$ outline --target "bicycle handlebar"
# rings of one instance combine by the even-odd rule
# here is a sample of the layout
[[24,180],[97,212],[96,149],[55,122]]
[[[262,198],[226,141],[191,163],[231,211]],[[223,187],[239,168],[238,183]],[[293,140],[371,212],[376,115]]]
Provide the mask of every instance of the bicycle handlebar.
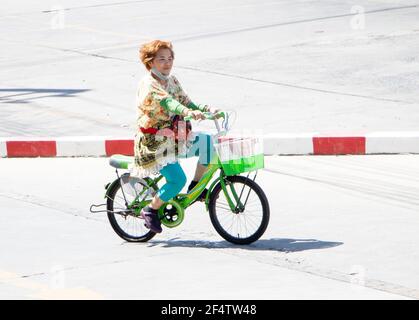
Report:
[[[225,119],[225,113],[223,112],[219,112],[215,114],[214,114],[210,112],[203,112],[204,115],[206,120],[214,120],[220,118],[221,118]],[[185,121],[189,121],[195,119],[191,116],[185,116],[184,119]]]

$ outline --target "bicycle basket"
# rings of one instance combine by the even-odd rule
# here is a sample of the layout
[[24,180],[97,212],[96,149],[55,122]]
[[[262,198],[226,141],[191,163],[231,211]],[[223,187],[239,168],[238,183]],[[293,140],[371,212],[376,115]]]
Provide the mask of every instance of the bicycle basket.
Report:
[[256,170],[264,167],[263,140],[257,137],[241,137],[237,138],[221,137],[215,145],[215,149],[219,157],[223,169],[226,175],[236,175],[245,172]]

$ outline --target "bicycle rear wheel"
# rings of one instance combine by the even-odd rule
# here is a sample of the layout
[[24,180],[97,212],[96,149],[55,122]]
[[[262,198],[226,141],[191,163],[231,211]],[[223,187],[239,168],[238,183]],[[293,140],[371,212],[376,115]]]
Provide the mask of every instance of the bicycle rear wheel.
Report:
[[[227,191],[234,204],[238,210],[232,210],[229,205],[220,183],[216,185],[211,193],[208,207],[211,221],[216,231],[227,241],[237,244],[249,244],[259,239],[263,234],[268,226],[270,212],[268,199],[260,186],[254,181],[243,176],[227,176],[225,180]],[[244,207],[240,208],[232,193],[232,185]]]
[[[107,202],[108,218],[113,229],[121,238],[129,242],[146,242],[155,236],[155,233],[145,227],[143,219],[133,213],[131,214],[119,214],[114,212],[130,211],[125,202],[130,203],[135,200],[135,194],[133,194],[133,190],[123,190],[125,184],[121,184],[121,179],[118,179],[110,188],[107,198]],[[141,191],[145,186],[137,183],[134,190],[136,193]]]

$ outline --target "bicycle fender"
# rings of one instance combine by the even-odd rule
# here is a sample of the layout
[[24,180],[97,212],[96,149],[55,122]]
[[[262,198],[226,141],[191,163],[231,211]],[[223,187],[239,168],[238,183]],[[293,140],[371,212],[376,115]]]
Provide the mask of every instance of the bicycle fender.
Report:
[[112,190],[113,186],[117,183],[119,179],[117,179],[112,182],[107,183],[105,186],[106,191],[104,197],[106,199],[110,190]]
[[[111,182],[106,184],[105,187],[106,191],[104,197],[106,199],[110,190],[112,190],[113,186],[117,183],[119,179],[118,178],[116,179],[115,180]],[[126,176],[128,175],[129,177],[129,173],[124,173],[120,178],[122,179]]]

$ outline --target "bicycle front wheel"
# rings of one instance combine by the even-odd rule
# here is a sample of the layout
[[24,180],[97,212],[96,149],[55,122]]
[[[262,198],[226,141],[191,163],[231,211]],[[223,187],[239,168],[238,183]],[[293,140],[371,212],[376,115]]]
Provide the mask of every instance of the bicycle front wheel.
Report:
[[[269,204],[266,195],[258,184],[252,180],[242,176],[227,176],[225,181],[228,194],[234,205],[234,209],[232,211],[220,182],[216,185],[210,195],[209,208],[210,219],[217,232],[226,240],[232,243],[239,244],[249,244],[259,239],[266,230],[269,222],[270,212]],[[234,191],[240,200],[235,200]]]

